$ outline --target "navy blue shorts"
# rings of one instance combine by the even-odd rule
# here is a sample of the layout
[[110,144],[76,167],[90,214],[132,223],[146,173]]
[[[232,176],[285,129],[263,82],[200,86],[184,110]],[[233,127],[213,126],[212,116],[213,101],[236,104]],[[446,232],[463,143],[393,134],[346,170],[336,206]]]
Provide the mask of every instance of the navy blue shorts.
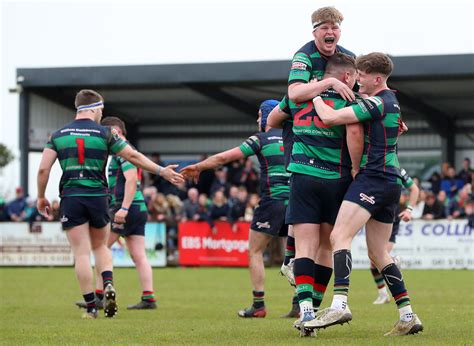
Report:
[[63,230],[67,230],[76,226],[84,224],[88,222],[91,227],[97,228],[101,228],[105,226],[110,222],[109,211],[109,196],[75,196],[67,197],[68,196],[61,198],[60,207],[60,222],[61,220]]
[[[135,235],[141,236],[145,236],[145,225],[147,221],[148,216],[146,206],[137,204],[136,205],[132,204],[130,207],[127,215],[125,224],[119,224],[112,222],[112,232],[120,235],[124,237]],[[120,206],[111,209],[111,217],[113,221],[115,213],[120,209]]]
[[395,183],[388,182],[384,178],[362,174],[358,174],[343,199],[357,204],[367,210],[375,220],[384,223],[393,223],[395,218],[399,202],[401,191],[401,186]]
[[396,243],[396,237],[398,234],[399,229],[400,221],[396,222],[394,222],[393,225],[392,232],[390,237],[389,242],[394,243]]
[[285,224],[285,214],[287,206],[284,200],[280,200],[265,198],[260,200],[259,205],[255,208],[251,228],[252,230],[264,233],[276,237],[274,236],[286,237],[288,233],[288,225]]
[[352,181],[352,177],[348,177],[334,180],[324,179],[309,175],[295,173],[291,175],[290,186],[290,209],[286,221],[289,224],[299,224],[304,223],[317,224],[326,223],[334,225],[337,215],[345,194]]

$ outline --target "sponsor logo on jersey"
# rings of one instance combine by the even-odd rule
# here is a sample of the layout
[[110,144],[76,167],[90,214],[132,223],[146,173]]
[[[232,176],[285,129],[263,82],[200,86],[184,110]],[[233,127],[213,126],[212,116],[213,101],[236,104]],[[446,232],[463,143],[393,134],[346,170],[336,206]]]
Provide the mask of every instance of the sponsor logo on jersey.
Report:
[[271,227],[268,221],[263,223],[262,222],[258,222],[256,223],[257,227],[257,228],[261,229],[262,228],[267,229],[271,228]]
[[301,62],[293,62],[291,68],[293,70],[305,70],[307,69],[307,65],[305,63]]
[[375,201],[374,196],[367,196],[366,194],[362,193],[361,192],[359,196],[362,198],[360,200],[364,202],[367,202],[373,205],[375,204]]

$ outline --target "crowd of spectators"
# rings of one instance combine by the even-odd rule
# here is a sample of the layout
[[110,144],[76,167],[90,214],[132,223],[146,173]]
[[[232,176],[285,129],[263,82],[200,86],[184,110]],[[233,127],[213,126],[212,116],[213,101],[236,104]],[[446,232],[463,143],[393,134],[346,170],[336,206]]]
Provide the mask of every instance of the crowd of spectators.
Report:
[[[178,224],[183,221],[206,221],[214,232],[217,232],[214,221],[219,220],[228,221],[234,225],[238,221],[252,221],[254,207],[258,204],[259,175],[252,159],[247,159],[234,162],[215,171],[203,171],[197,184],[188,182],[176,187],[158,176],[145,175],[143,183],[143,191],[149,214],[149,221],[164,222],[167,227],[167,245],[169,253],[173,254],[177,248],[177,234]],[[469,218],[470,225],[474,227],[474,196],[472,186],[474,173],[470,160],[467,158],[463,160],[462,169],[457,173],[449,163],[442,164],[441,173],[434,173],[429,180],[422,184],[415,176],[414,181],[421,188],[418,202],[414,207],[412,215],[414,219],[423,219],[427,220]],[[0,221],[26,221],[32,223],[36,221],[60,221],[59,204],[57,200],[52,201],[51,214],[47,219],[39,214],[36,208],[35,200],[25,195],[22,187],[17,187],[15,199],[6,203],[0,198]],[[158,154],[153,154],[151,159],[163,166]],[[403,193],[401,199],[401,204],[407,203],[407,194]]]

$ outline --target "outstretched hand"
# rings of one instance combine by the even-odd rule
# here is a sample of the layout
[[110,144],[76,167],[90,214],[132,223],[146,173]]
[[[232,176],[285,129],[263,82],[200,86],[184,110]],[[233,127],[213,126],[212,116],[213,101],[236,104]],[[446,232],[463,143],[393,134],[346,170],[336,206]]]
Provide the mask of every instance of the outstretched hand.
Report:
[[188,179],[192,180],[193,182],[197,184],[199,180],[200,171],[196,164],[195,164],[184,167],[184,168],[180,171],[185,178]]
[[179,166],[175,164],[173,165],[169,165],[163,168],[160,172],[160,176],[162,177],[171,183],[175,185],[178,185],[184,182],[184,178],[182,174],[178,173],[178,172],[173,171]]

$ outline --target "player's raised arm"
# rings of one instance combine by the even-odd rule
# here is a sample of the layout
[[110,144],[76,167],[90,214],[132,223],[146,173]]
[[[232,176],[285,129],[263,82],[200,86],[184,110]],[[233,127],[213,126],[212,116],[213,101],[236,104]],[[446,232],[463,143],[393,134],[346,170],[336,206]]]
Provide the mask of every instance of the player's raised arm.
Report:
[[222,152],[216,154],[210,157],[205,160],[200,162],[183,168],[181,172],[185,178],[193,180],[196,184],[198,182],[200,173],[205,170],[214,169],[223,165],[230,162],[245,158],[244,154],[239,147],[235,147],[235,148]]
[[173,170],[179,166],[177,165],[169,165],[165,167],[159,166],[144,155],[127,145],[127,146],[120,151],[116,153],[119,156],[130,162],[136,166],[141,168],[153,174],[157,174],[173,184],[178,185],[184,181],[183,176],[179,173],[178,173]]
[[354,92],[345,84],[335,78],[329,78],[319,81],[313,81],[309,83],[295,83],[290,85],[288,89],[288,94],[291,101],[297,103],[304,102],[312,99],[316,96],[320,94],[330,88],[331,88],[338,92],[345,100],[350,101],[355,100]]

